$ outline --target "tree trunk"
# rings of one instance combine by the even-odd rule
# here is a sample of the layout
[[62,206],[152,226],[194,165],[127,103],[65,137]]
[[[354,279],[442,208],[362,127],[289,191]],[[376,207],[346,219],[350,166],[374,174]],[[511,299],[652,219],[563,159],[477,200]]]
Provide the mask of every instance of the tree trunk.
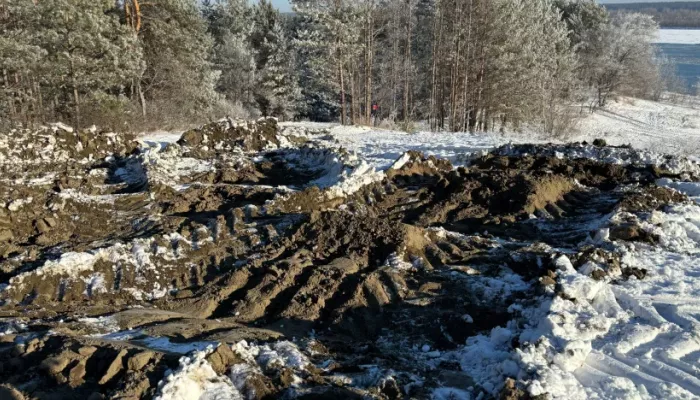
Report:
[[35,82],[36,87],[36,91],[38,99],[39,110],[38,121],[39,123],[43,123],[45,118],[45,113],[43,101],[43,97],[41,89],[41,86],[39,82]]
[[72,84],[73,88],[74,104],[74,120],[75,130],[78,131],[80,130],[81,121],[80,108],[80,100],[78,88],[78,84],[74,69],[74,63],[72,59],[71,59],[70,63]]
[[14,120],[16,114],[15,110],[14,97],[14,90],[10,90],[10,85],[9,81],[8,72],[6,69],[3,69],[3,79],[4,83],[5,91],[7,95],[7,99],[9,112],[9,116],[11,120]]
[[439,66],[438,61],[440,53],[440,49],[442,38],[442,31],[443,27],[441,2],[438,2],[436,6],[435,19],[433,29],[434,36],[433,40],[432,77],[430,108],[430,114],[429,116],[431,129],[436,131],[437,127],[438,104],[437,106],[438,94],[438,68]]
[[145,96],[141,85],[141,81],[139,80],[138,80],[136,85],[137,93],[139,97],[141,108],[142,115],[144,119],[147,117],[147,108]]
[[371,125],[372,123],[371,119],[372,115],[372,79],[373,57],[373,24],[372,13],[373,11],[372,2],[367,6],[366,15],[366,22],[365,59],[365,115],[366,123]]
[[339,72],[340,92],[340,96],[341,118],[341,124],[344,125],[346,124],[346,116],[345,93],[345,88],[344,75],[343,66],[341,62],[339,65]]
[[464,110],[463,121],[462,127],[465,132],[468,128],[470,116],[469,81],[470,68],[469,68],[471,61],[472,19],[473,13],[473,0],[469,0],[469,14],[467,27],[468,31],[467,33],[465,73],[463,95],[463,106]]
[[405,36],[406,44],[404,64],[405,74],[404,78],[403,109],[404,122],[407,127],[411,114],[411,112],[409,103],[410,99],[412,63],[412,8],[411,4],[412,0],[407,0],[407,11],[406,15],[407,17],[406,38]]

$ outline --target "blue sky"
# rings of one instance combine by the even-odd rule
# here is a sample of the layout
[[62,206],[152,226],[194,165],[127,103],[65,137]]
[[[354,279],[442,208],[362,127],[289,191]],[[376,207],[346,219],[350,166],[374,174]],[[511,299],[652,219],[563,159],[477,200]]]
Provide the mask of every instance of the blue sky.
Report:
[[291,6],[288,0],[271,0],[272,4],[276,6],[282,11],[284,12],[291,11]]

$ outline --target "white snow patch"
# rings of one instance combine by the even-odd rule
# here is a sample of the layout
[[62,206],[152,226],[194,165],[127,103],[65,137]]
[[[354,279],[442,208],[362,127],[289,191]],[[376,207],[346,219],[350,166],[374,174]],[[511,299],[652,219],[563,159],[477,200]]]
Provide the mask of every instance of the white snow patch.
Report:
[[233,350],[245,360],[249,362],[255,362],[260,365],[263,369],[277,369],[286,367],[298,370],[305,368],[310,362],[306,356],[302,353],[294,343],[287,341],[281,341],[270,344],[258,345],[250,344],[244,340],[233,345]]
[[675,181],[671,179],[667,178],[661,178],[656,183],[657,185],[666,187],[674,189],[686,195],[692,199],[697,203],[700,204],[700,182],[691,182]]
[[531,395],[548,394],[555,399],[602,399],[625,398],[650,399],[687,399],[700,397],[700,369],[691,355],[700,353],[700,277],[700,207],[695,205],[677,205],[664,212],[655,212],[642,222],[643,228],[660,236],[660,246],[634,243],[619,243],[618,248],[623,254],[623,266],[647,269],[648,275],[642,280],[630,279],[614,285],[591,279],[574,270],[569,261],[563,256],[558,259],[560,282],[567,299],[555,296],[549,305],[522,311],[524,316],[530,314],[530,320],[540,322],[520,334],[521,348],[516,351],[518,363],[530,378],[524,378]]
[[205,351],[199,351],[180,359],[180,365],[178,369],[163,379],[159,384],[159,391],[155,400],[244,400],[243,396],[228,377],[218,375],[205,358],[214,348],[210,348]]
[[692,97],[685,103],[675,103],[667,101],[657,102],[646,100],[622,97],[615,101],[611,102],[605,107],[585,116],[578,124],[578,132],[571,140],[590,142],[597,138],[605,139],[608,144],[615,145],[631,144],[634,148],[648,150],[658,153],[664,153],[700,157],[700,106],[697,102],[697,98]]

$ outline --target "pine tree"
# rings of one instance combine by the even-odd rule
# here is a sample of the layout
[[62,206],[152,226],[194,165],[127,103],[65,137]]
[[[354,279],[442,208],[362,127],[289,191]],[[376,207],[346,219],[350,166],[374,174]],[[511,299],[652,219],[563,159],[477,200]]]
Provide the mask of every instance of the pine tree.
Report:
[[[0,64],[2,87],[0,94],[0,114],[1,126],[17,122],[22,119],[25,124],[33,120],[38,116],[30,114],[43,114],[44,110],[38,107],[38,101],[32,95],[32,91],[38,91],[39,84],[36,66],[41,59],[46,56],[46,51],[40,47],[33,44],[30,36],[27,32],[30,28],[30,2],[17,2],[3,1],[0,6]],[[21,110],[28,104],[32,105],[33,110]],[[27,81],[31,82],[28,86]]]
[[[46,117],[70,119],[77,127],[81,127],[84,109],[97,110],[105,103],[119,104],[120,95],[124,100],[127,88],[140,74],[143,67],[140,50],[134,36],[129,34],[116,15],[110,12],[115,4],[110,0],[47,0],[36,2],[29,0],[17,0],[3,5],[4,17],[2,21],[3,37],[7,39],[13,38],[14,44],[8,40],[2,40],[2,52],[16,51],[18,56],[14,61],[15,65],[9,65],[11,57],[3,57],[3,78],[7,90],[12,74],[17,87],[9,94],[20,110],[13,105],[9,107],[11,112],[19,111],[26,115],[27,108],[42,109],[33,116],[42,120]],[[43,108],[48,110],[48,115],[44,115]]]
[[300,95],[298,84],[298,77],[294,70],[294,53],[289,43],[280,13],[273,7],[269,1],[262,0],[254,9],[253,15],[254,23],[250,38],[252,47],[255,51],[256,71],[255,99],[259,109],[262,114],[288,119],[295,114]]
[[219,75],[209,60],[215,42],[207,31],[207,25],[200,12],[196,0],[151,0],[147,5],[142,3],[143,24],[139,37],[142,44],[147,68],[142,80],[144,93],[159,115],[171,121],[178,116],[181,123],[191,123],[205,117],[212,118],[215,107],[223,100],[215,90]]
[[252,109],[255,105],[253,91],[256,79],[255,72],[256,68],[254,51],[250,43],[250,36],[252,28],[251,10],[246,0],[220,0],[203,4],[204,15],[208,23],[209,31],[214,39],[214,46],[212,50],[212,58],[214,66],[221,73],[216,86],[218,92],[223,94],[230,102],[238,103],[248,109]]
[[355,2],[348,0],[294,0],[293,4],[298,18],[298,28],[294,44],[298,47],[300,67],[302,71],[302,93],[305,99],[308,116],[314,119],[330,120],[340,113],[341,124],[348,122],[347,107],[349,83],[348,67],[353,61],[359,40],[358,17]]

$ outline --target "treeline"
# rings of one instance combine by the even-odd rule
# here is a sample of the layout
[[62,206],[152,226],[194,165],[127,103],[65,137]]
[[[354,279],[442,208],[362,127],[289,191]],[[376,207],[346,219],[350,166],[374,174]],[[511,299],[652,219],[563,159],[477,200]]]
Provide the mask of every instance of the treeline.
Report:
[[516,129],[524,124],[536,124],[549,133],[567,130],[572,103],[591,99],[602,107],[611,94],[622,93],[645,97],[658,96],[663,88],[663,70],[655,60],[649,40],[657,28],[651,18],[638,14],[614,16],[591,0],[293,0],[295,13],[282,15],[266,0],[252,5],[242,0],[0,0],[0,67],[1,71],[0,116],[3,125],[31,125],[59,119],[81,127],[96,123],[129,130],[188,125],[225,115],[254,117],[260,115],[359,124],[384,123],[409,129],[414,120],[429,120],[434,129],[471,130]]
[[605,6],[613,13],[623,13],[634,12],[652,16],[659,25],[664,28],[700,28],[700,2],[671,2],[669,3],[641,3],[619,4],[609,4]]

